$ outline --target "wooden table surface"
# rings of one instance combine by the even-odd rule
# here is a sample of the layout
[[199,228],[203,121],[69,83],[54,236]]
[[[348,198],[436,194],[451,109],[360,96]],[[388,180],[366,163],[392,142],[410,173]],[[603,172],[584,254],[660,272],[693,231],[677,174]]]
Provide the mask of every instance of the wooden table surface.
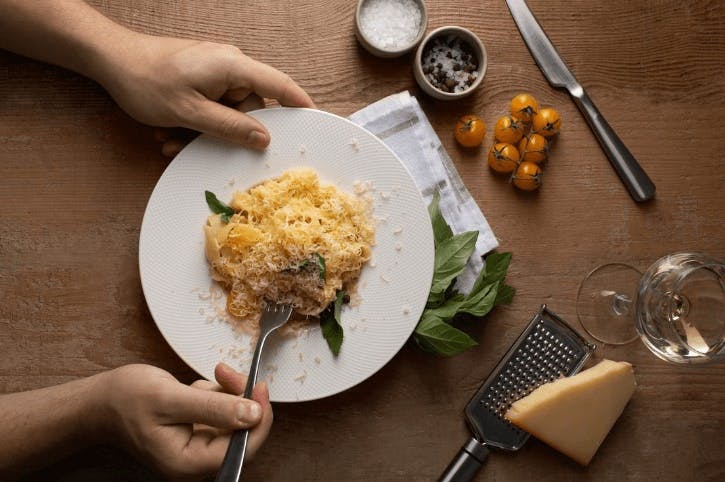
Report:
[[[353,34],[354,1],[246,1],[96,0],[91,3],[117,21],[139,31],[231,43],[256,58],[289,73],[324,110],[345,116],[385,96],[407,90],[417,97],[500,242],[500,249],[515,253],[507,281],[518,290],[513,302],[464,327],[481,345],[450,359],[428,355],[409,343],[373,377],[345,392],[319,401],[275,405],[275,423],[268,441],[246,472],[249,481],[434,481],[469,435],[463,417],[463,407],[542,302],[579,328],[575,307],[579,281],[597,264],[619,260],[643,269],[664,253],[698,249],[725,258],[725,3],[709,0],[529,1],[531,7],[569,66],[657,185],[657,200],[637,205],[629,197],[568,94],[550,87],[532,60],[503,1],[428,0],[429,28],[455,24],[474,30],[486,44],[490,60],[482,87],[466,100],[449,103],[431,100],[417,88],[411,71],[412,55],[388,61],[373,57],[360,47]],[[0,392],[10,392],[52,385],[138,361],[160,366],[188,383],[197,377],[163,340],[150,315],[142,293],[137,264],[139,229],[148,197],[167,164],[149,129],[126,116],[97,84],[72,72],[0,51]],[[687,368],[668,365],[637,342],[621,347],[600,346],[595,356],[633,362],[639,388],[588,468],[582,468],[534,438],[518,453],[493,452],[477,480],[519,481],[526,480],[725,480],[725,365]],[[452,124],[462,114],[477,112],[492,126],[513,95],[524,90],[560,111],[565,122],[538,193],[524,196],[488,170],[484,155],[493,137],[489,131],[482,150],[461,150],[452,137]],[[157,476],[126,454],[110,447],[99,447],[75,455],[30,478],[41,480],[158,480]]]

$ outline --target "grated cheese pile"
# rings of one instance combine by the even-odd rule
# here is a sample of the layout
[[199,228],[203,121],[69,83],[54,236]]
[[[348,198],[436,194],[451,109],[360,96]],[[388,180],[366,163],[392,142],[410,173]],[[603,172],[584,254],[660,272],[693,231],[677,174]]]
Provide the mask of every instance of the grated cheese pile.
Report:
[[[228,289],[227,308],[230,314],[242,320],[251,331],[256,331],[264,300],[291,304],[299,315],[316,316],[334,301],[338,290],[344,289],[349,293],[355,291],[355,283],[365,262],[370,258],[374,237],[374,226],[371,215],[372,199],[352,196],[339,190],[333,185],[321,184],[315,171],[309,168],[299,168],[287,171],[277,178],[270,179],[243,192],[237,190],[230,205],[236,211],[225,224],[218,213],[208,217],[206,227],[206,256],[213,269],[213,276]],[[318,261],[324,259],[324,281]]]

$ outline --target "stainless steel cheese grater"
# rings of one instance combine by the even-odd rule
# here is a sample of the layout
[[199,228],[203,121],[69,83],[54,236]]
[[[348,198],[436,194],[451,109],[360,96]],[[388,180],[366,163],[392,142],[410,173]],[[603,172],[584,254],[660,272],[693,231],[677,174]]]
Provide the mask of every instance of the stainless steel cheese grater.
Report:
[[504,415],[513,402],[525,396],[539,386],[561,377],[570,376],[578,372],[595,347],[584,339],[562,319],[543,305],[539,311],[490,374],[466,407],[465,415],[473,436],[461,449],[440,478],[439,482],[463,482],[471,480],[483,464],[489,453],[488,446],[511,451],[519,450],[527,440],[530,434],[505,421]]

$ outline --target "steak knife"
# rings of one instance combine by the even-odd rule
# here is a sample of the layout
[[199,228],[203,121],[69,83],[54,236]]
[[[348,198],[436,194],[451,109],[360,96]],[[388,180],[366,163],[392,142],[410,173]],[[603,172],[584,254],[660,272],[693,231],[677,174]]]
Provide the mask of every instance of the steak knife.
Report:
[[606,121],[593,102],[568,68],[555,48],[537,21],[524,0],[506,0],[514,20],[536,63],[550,84],[555,87],[566,89],[583,115],[606,155],[633,199],[638,202],[650,200],[655,196],[655,185],[648,176],[625,145]]

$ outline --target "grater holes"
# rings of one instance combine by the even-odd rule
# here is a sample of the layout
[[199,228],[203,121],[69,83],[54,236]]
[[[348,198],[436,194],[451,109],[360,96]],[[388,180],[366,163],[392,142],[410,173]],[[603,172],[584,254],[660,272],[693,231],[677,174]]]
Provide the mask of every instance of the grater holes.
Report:
[[576,346],[572,346],[572,340],[556,326],[552,326],[551,322],[545,319],[539,319],[529,330],[518,346],[512,348],[509,359],[504,364],[487,387],[479,400],[479,406],[490,419],[492,434],[501,429],[510,435],[504,436],[502,431],[501,437],[519,436],[526,433],[506,421],[505,415],[515,401],[528,395],[540,385],[567,376],[572,370],[572,365],[581,355]]

